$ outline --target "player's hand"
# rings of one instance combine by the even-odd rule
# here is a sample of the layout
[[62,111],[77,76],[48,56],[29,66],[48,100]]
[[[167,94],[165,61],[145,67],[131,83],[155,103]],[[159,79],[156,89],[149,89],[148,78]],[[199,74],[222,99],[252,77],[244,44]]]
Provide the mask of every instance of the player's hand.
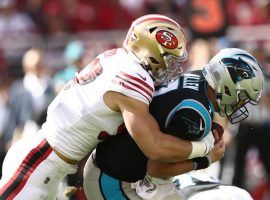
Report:
[[223,136],[220,136],[218,132],[219,131],[216,131],[215,129],[211,131],[214,138],[214,144],[216,144],[219,140],[223,139]]
[[76,193],[78,189],[77,187],[73,186],[67,186],[63,193],[65,195],[63,196],[70,197]]
[[224,128],[219,124],[215,122],[212,122],[212,128],[211,128],[213,135],[215,139],[215,143],[221,139],[222,139],[223,134],[224,132]]
[[215,162],[221,159],[222,158],[223,158],[225,151],[225,143],[223,139],[221,139],[214,145],[213,149],[206,155],[211,159],[211,163]]

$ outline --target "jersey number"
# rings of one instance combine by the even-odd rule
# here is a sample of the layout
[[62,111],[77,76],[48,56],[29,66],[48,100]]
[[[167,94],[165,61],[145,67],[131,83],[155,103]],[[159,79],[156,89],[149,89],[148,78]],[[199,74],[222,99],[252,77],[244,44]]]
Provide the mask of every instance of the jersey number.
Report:
[[82,71],[76,73],[73,79],[64,86],[65,91],[66,90],[70,88],[72,86],[76,84],[83,85],[84,85],[93,81],[102,73],[103,69],[100,63],[100,59],[99,58],[95,58],[92,62],[85,67]]
[[97,76],[99,76],[102,72],[102,67],[100,63],[100,59],[99,58],[95,58],[91,63],[86,66],[83,70],[75,75],[74,80],[76,82],[81,85],[83,85],[91,82],[95,80]]

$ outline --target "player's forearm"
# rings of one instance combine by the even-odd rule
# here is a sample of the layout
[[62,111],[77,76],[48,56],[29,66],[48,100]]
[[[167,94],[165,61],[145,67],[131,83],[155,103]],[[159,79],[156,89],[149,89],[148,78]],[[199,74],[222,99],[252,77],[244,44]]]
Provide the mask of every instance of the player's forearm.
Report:
[[150,176],[160,178],[168,178],[174,176],[175,176],[189,172],[193,170],[193,164],[192,160],[187,160],[176,163],[162,163],[151,160],[149,160],[148,163],[147,168],[147,172]]
[[171,163],[179,162],[187,159],[188,158],[201,157],[208,153],[209,149],[207,143],[203,141],[192,142],[175,137],[161,132],[156,122],[151,115],[146,116],[142,117],[136,117],[133,115],[132,117],[133,119],[126,122],[127,129],[139,147],[148,158],[162,162],[166,162]]
[[163,162],[170,163],[179,162],[187,159],[191,153],[192,151],[192,145],[190,141],[185,140],[177,138],[173,136],[161,133],[159,133],[155,138],[155,150],[153,149],[154,152],[157,157],[155,157],[155,160]]
[[[146,109],[146,105],[142,104],[141,107],[137,105],[131,108],[126,105],[121,109],[126,126],[131,136],[145,155],[149,158],[162,162],[167,162],[171,163],[178,162],[191,158],[203,156],[210,151],[209,150],[207,143],[203,141],[192,142],[175,137],[161,132],[158,125],[156,121],[153,117]],[[139,109],[142,112],[138,112]]]
[[192,151],[192,145],[190,141],[183,140],[167,134],[160,132],[158,125],[153,120],[144,118],[144,120],[136,119],[136,124],[131,125],[127,125],[129,132],[139,147],[148,158],[162,162],[178,162],[184,160],[186,160]]

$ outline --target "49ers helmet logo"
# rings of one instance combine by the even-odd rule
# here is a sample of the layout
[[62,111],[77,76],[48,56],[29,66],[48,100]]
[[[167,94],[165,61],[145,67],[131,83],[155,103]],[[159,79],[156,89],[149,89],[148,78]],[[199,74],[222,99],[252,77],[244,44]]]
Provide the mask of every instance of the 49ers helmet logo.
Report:
[[178,45],[178,41],[175,35],[168,31],[162,30],[161,30],[156,33],[156,38],[159,43],[164,47],[168,49],[175,49]]

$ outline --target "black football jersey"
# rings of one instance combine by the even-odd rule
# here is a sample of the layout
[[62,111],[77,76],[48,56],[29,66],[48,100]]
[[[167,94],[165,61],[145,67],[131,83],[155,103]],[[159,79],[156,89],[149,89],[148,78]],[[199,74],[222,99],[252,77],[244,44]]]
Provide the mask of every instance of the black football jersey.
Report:
[[[151,113],[157,121],[161,130],[165,133],[186,139],[193,140],[199,140],[205,136],[210,132],[214,115],[214,108],[206,94],[207,83],[200,70],[184,74],[176,81],[168,85],[157,88],[149,108]],[[96,152],[96,164],[101,170],[109,175],[122,181],[133,182],[140,180],[145,176],[146,171],[147,159],[141,151],[128,133],[109,137],[97,145]]]
[[199,140],[206,136],[210,132],[212,124],[212,120],[214,116],[214,109],[212,104],[209,100],[206,94],[206,89],[207,83],[205,79],[202,75],[201,71],[194,71],[192,72],[183,74],[178,80],[166,86],[156,88],[156,92],[154,93],[154,97],[150,105],[150,112],[154,117],[157,121],[160,127],[161,131],[179,137],[190,140]]

